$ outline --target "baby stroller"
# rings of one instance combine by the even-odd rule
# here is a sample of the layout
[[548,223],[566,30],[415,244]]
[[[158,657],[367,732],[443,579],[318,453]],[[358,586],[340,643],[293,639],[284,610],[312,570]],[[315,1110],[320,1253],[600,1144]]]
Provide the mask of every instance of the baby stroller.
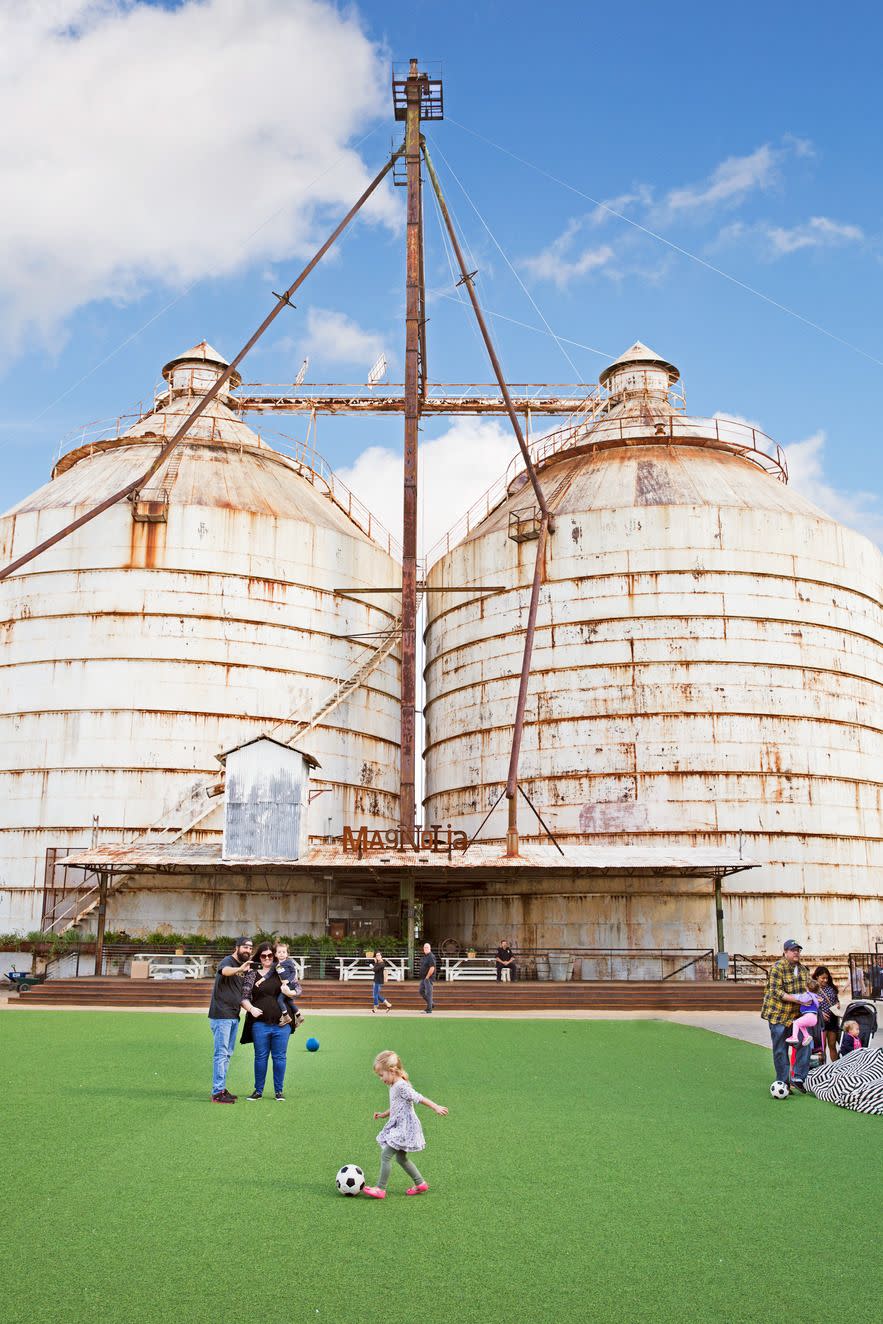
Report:
[[841,1026],[852,1019],[859,1025],[859,1037],[864,1048],[869,1047],[872,1037],[877,1033],[878,1021],[877,1009],[873,1001],[864,999],[850,1001],[842,1017]]

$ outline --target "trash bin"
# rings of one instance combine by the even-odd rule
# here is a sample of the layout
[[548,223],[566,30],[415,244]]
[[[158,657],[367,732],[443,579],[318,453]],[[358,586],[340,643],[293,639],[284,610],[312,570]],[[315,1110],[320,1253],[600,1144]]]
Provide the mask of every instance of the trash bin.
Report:
[[574,957],[566,955],[548,955],[549,977],[553,982],[568,982],[572,976]]
[[536,974],[537,980],[542,980],[546,981],[550,980],[549,960],[548,956],[538,955],[535,960],[536,968]]

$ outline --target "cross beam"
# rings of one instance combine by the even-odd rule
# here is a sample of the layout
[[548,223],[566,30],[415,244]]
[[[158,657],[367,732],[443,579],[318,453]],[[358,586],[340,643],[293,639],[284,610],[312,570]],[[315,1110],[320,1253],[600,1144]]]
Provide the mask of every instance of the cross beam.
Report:
[[[404,386],[394,382],[368,394],[360,385],[306,384],[302,387],[247,384],[235,396],[237,409],[243,413],[403,414],[405,409]],[[420,415],[494,415],[507,413],[507,404],[494,384],[428,384],[426,394],[420,404]],[[513,406],[519,413],[543,416],[567,416],[583,409],[595,388],[576,384],[512,384],[510,391]]]

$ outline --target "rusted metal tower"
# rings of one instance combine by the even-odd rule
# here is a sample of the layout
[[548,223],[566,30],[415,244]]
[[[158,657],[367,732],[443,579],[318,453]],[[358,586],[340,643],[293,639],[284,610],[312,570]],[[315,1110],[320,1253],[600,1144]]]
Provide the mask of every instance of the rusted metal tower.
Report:
[[404,404],[403,558],[402,565],[402,663],[401,684],[400,819],[403,829],[410,833],[415,823],[415,757],[417,571],[418,439],[421,402],[426,396],[426,320],[422,212],[421,121],[443,119],[443,93],[441,81],[419,71],[417,59],[411,59],[406,78],[393,78],[392,87],[395,118],[405,123],[406,205],[406,314]]

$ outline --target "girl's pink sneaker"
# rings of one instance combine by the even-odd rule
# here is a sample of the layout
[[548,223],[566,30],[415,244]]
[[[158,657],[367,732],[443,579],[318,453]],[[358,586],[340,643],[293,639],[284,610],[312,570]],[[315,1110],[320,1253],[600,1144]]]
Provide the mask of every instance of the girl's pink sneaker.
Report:
[[382,1199],[386,1198],[386,1192],[383,1188],[366,1186],[363,1189],[363,1193],[367,1196],[377,1199]]
[[406,1190],[406,1195],[413,1196],[425,1193],[429,1188],[428,1183],[422,1181],[422,1183]]

